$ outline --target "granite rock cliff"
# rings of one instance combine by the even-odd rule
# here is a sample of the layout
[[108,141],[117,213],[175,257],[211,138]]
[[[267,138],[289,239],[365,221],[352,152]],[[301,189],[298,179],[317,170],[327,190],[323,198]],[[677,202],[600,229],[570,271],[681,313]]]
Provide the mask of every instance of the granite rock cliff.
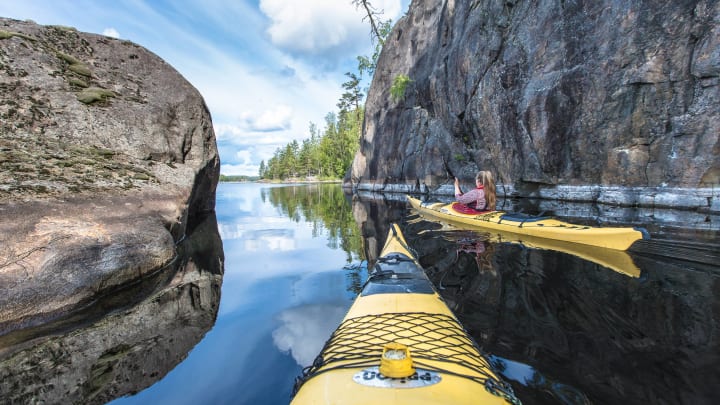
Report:
[[41,26],[32,22],[0,18],[0,285],[4,286],[0,302],[0,331],[37,324],[84,306],[99,296],[167,265],[175,256],[175,243],[191,232],[205,214],[215,209],[215,191],[219,174],[219,160],[210,114],[199,92],[172,67],[147,50],[131,42],[85,33],[63,26]]
[[[368,96],[361,145],[345,184],[363,190],[412,191],[451,194],[450,180],[456,175],[469,185],[479,168],[495,171],[501,194],[637,206],[655,206],[720,211],[720,2],[713,0],[670,2],[638,1],[594,1],[590,2],[493,0],[416,0],[394,28],[382,51]],[[404,74],[411,80],[400,101],[391,100],[390,90],[396,77]]]

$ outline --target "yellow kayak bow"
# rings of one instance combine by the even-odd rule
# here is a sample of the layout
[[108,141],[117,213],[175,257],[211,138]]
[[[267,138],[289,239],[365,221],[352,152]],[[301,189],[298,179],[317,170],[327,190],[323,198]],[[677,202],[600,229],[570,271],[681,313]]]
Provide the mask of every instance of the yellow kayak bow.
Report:
[[479,349],[438,294],[408,247],[398,226],[393,224],[380,256],[364,287],[340,325],[332,335],[313,364],[305,369],[297,384],[292,404],[499,404],[520,404],[510,386],[499,378]]

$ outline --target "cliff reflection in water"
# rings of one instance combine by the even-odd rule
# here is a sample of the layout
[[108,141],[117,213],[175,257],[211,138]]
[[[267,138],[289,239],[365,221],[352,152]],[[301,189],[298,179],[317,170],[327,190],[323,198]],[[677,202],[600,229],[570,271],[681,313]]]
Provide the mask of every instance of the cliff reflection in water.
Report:
[[720,379],[720,330],[717,310],[720,306],[720,272],[717,267],[691,261],[633,254],[633,259],[642,272],[641,277],[632,277],[575,256],[555,251],[528,248],[518,244],[493,242],[480,232],[444,229],[436,223],[426,221],[407,210],[403,202],[385,200],[383,196],[374,195],[354,200],[353,210],[364,235],[370,261],[378,255],[389,222],[400,222],[410,247],[416,251],[423,266],[443,297],[467,329],[512,384],[524,404],[645,403],[720,403],[720,393],[716,386]]
[[218,310],[223,269],[223,251],[215,216],[211,215],[178,246],[178,259],[172,265],[137,284],[102,299],[85,312],[37,329],[17,332],[0,337],[0,392],[4,403],[105,403],[117,397],[135,393],[158,381],[183,360],[214,324]]
[[[313,229],[313,236],[317,237],[322,231],[327,234],[328,246],[333,249],[340,249],[347,254],[346,264],[366,260],[362,235],[358,230],[351,206],[348,202],[349,198],[337,184],[319,184],[275,187],[263,189],[261,193],[263,201],[268,201],[286,216],[296,222],[302,221],[310,223]],[[362,282],[360,269],[356,267],[346,267],[347,273],[349,289],[356,293],[360,293]]]

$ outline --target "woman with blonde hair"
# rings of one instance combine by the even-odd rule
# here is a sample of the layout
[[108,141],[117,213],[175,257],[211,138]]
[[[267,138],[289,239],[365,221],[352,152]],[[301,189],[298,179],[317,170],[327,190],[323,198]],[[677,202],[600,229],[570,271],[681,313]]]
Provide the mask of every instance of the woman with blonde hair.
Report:
[[458,178],[455,178],[455,195],[457,202],[465,205],[478,211],[486,211],[495,210],[496,204],[496,190],[493,176],[490,171],[479,171],[476,176],[476,188],[465,193],[460,190]]

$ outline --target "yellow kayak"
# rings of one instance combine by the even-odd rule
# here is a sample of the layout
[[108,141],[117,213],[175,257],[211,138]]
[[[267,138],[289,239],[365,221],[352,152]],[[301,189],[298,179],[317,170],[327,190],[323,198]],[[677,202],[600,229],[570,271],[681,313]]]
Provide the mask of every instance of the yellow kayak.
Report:
[[508,213],[501,211],[490,211],[478,213],[462,213],[453,208],[456,203],[450,203],[434,202],[426,203],[412,197],[407,196],[412,207],[424,215],[441,219],[449,222],[462,224],[474,228],[534,237],[624,251],[628,249],[635,241],[649,238],[648,232],[642,228],[620,227],[597,227],[576,225],[548,217],[533,217],[515,213]]
[[[636,278],[641,277],[641,270],[634,262],[631,256],[625,251],[563,241],[506,232],[496,230],[492,231],[484,230],[482,240],[495,243],[505,243],[520,244],[526,247],[531,248],[556,251],[576,256],[629,277]],[[420,219],[431,220],[442,225],[444,231],[461,229],[478,232],[479,228],[456,222],[452,222],[429,217],[420,213]]]
[[296,392],[291,404],[494,404],[520,404],[510,386],[501,380],[491,368],[487,360],[436,291],[408,247],[397,225],[393,224],[380,256],[363,289],[312,365],[306,368],[296,384]]

